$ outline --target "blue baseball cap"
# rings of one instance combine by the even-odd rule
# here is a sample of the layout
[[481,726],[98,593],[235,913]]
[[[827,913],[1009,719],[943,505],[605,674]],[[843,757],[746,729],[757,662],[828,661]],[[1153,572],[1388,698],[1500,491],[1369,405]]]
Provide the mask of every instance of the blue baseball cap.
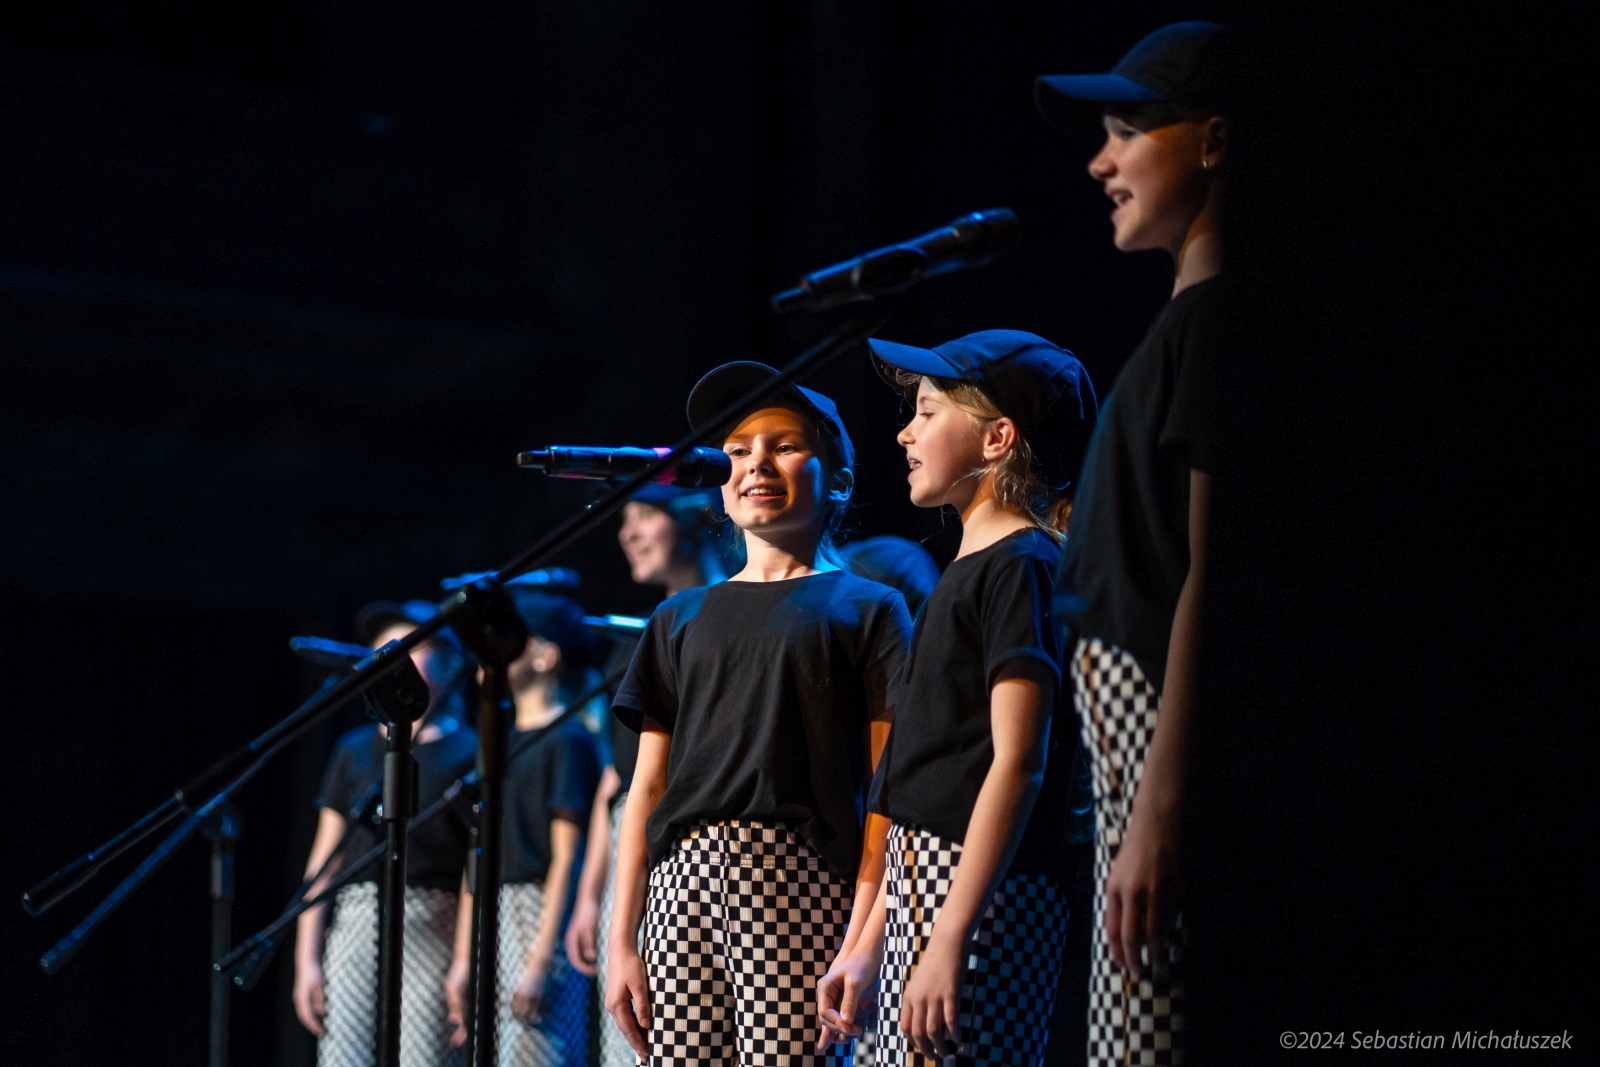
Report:
[[932,555],[920,544],[898,536],[884,535],[844,545],[840,550],[850,571],[860,576],[894,588],[902,594],[911,615],[916,615],[940,578],[940,570]]
[[519,615],[530,633],[559,647],[566,667],[581,667],[589,663],[594,651],[594,641],[585,623],[585,612],[576,602],[566,597],[509,585],[508,589]]
[[1225,35],[1222,25],[1201,21],[1172,23],[1151,33],[1136,43],[1108,73],[1040,76],[1035,83],[1035,105],[1048,123],[1064,132],[1079,133],[1099,129],[1099,107],[1106,104],[1168,103],[1210,111],[1222,111],[1228,82],[1220,47]]
[[[368,604],[357,613],[356,628],[365,643],[370,644],[386,629],[397,624],[415,627],[434,618],[439,613],[436,604],[426,600],[416,599],[403,602],[381,600]],[[443,643],[459,654],[462,650],[456,634],[447,626],[437,630],[432,639]]]
[[892,386],[900,387],[886,368],[895,367],[918,375],[963,381],[978,388],[1002,414],[1014,420],[1038,458],[1046,476],[1055,488],[1062,488],[1075,477],[1099,414],[1095,392],[1086,369],[1072,353],[1035,334],[1012,330],[990,330],[973,333],[928,350],[873,338],[868,341],[876,369]]
[[648,483],[629,496],[630,501],[646,504],[674,514],[693,511],[703,508],[719,509],[721,504],[720,489],[686,488],[660,483]]
[[[700,430],[726,406],[760,385],[769,382],[780,374],[775,368],[757,362],[738,361],[721,365],[704,375],[691,391],[687,404],[687,416],[692,429]],[[828,442],[836,465],[840,469],[854,469],[853,446],[834,402],[824,394],[790,382],[771,396],[771,401],[786,401],[814,414],[829,426],[835,440]]]

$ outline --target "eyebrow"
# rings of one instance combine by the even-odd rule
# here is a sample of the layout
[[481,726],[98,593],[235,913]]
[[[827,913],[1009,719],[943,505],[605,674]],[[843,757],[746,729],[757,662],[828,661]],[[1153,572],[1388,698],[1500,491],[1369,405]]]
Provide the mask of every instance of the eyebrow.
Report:
[[775,437],[781,439],[792,437],[801,440],[804,444],[810,445],[809,435],[804,428],[797,427],[780,431],[770,431],[762,433],[748,434],[730,434],[724,439],[725,443],[742,442],[747,442],[757,437]]

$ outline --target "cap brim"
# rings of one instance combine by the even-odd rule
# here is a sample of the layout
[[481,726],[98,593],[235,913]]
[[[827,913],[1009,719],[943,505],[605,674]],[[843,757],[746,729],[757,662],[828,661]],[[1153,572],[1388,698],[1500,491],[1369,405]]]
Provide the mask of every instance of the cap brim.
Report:
[[1035,81],[1035,100],[1038,111],[1049,124],[1062,132],[1077,135],[1099,133],[1101,126],[1100,114],[1103,105],[1111,103],[1143,103],[1160,101],[1164,98],[1153,89],[1120,75],[1100,74],[1040,76]]
[[414,627],[419,624],[405,613],[404,607],[399,602],[379,601],[365,606],[358,614],[356,628],[363,640],[370,644],[386,629],[393,625],[399,624]]
[[868,343],[871,352],[881,363],[916,374],[944,378],[962,378],[960,370],[935,351],[869,337]]
[[718,494],[715,489],[709,490],[702,488],[684,488],[658,483],[649,483],[632,494],[629,500],[653,506],[665,506],[686,497],[704,497],[709,498]]
[[[733,362],[719,367],[706,374],[693,388],[687,401],[687,416],[692,430],[703,429],[733,402],[776,377],[779,372],[774,368],[757,362]],[[819,417],[827,417],[805,394],[801,388],[791,383],[774,393],[771,400],[781,399],[800,404]]]

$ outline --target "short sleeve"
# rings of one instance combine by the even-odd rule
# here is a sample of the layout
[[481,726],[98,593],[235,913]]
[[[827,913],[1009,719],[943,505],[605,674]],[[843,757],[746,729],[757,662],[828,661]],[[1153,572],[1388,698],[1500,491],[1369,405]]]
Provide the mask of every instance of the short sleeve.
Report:
[[347,745],[340,743],[331,751],[319,791],[314,802],[315,807],[330,809],[347,818],[349,814],[348,809],[354,790],[352,781],[351,752]]
[[1022,657],[1036,659],[1049,666],[1059,686],[1061,678],[1061,646],[1050,613],[1053,583],[1052,567],[1034,555],[1005,557],[994,569],[984,587],[979,617],[982,628],[986,685],[992,688],[1001,669],[1008,663]]
[[675,613],[664,604],[652,616],[635,650],[627,671],[612,702],[612,712],[621,723],[636,733],[641,732],[644,718],[654,719],[670,733],[675,724],[679,705],[676,680],[677,666],[672,632]]
[[1189,468],[1210,472],[1214,469],[1216,458],[1216,412],[1218,385],[1218,349],[1223,337],[1220,281],[1205,285],[1205,292],[1197,292],[1176,338],[1176,372],[1170,406],[1159,437],[1161,451],[1181,455]]
[[554,764],[547,810],[552,814],[564,810],[577,812],[586,817],[597,787],[599,774],[599,760],[595,745],[585,738],[561,737]]
[[870,620],[869,656],[863,674],[870,718],[875,718],[888,708],[897,706],[910,640],[912,622],[903,597],[898,591],[889,590],[876,607]]

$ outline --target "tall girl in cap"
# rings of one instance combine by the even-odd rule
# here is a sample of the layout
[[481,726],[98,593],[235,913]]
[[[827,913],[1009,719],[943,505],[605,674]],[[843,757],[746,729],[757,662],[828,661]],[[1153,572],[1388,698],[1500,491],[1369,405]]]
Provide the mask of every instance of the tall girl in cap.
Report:
[[1040,77],[1035,96],[1046,119],[1066,131],[1094,130],[1103,141],[1087,168],[1112,201],[1113,243],[1122,251],[1163,250],[1176,265],[1172,297],[1124,367],[1108,398],[1085,464],[1059,592],[1065,620],[1077,636],[1070,673],[1093,773],[1096,826],[1096,929],[1090,985],[1089,1060],[1092,1064],[1183,1063],[1182,923],[1172,895],[1183,805],[1187,740],[1193,718],[1208,516],[1215,443],[1207,422],[1213,376],[1209,366],[1223,281],[1221,210],[1228,149],[1226,37],[1215,23],[1189,22],[1166,26],[1143,39],[1107,74]]
[[[730,565],[743,560],[721,532],[725,522],[719,489],[689,489],[654,483],[638,490],[624,507],[618,538],[636,584],[663,587],[667,596],[726,580]],[[615,893],[616,856],[621,815],[632,781],[638,753],[638,734],[607,715],[611,762],[603,771],[590,817],[583,871],[565,942],[569,961],[586,974],[599,977],[603,993],[607,970],[607,936]],[[637,1057],[614,1021],[607,1015],[599,1021],[599,1067],[633,1067]],[[615,637],[603,674],[621,679],[638,644],[637,636]]]
[[[320,1067],[358,1067],[374,1063],[378,996],[378,870],[374,868],[336,893],[330,924],[326,905],[306,910],[298,920],[293,998],[298,1019],[317,1037]],[[471,819],[464,800],[412,834],[407,864],[402,972],[401,1057],[402,1067],[441,1067],[451,1061],[445,983],[456,926],[458,885],[469,847]],[[344,863],[383,843],[383,831],[370,818],[381,792],[386,726],[370,722],[339,737],[330,756],[317,799],[319,819],[305,877],[324,871],[324,881],[340,871]],[[465,660],[452,632],[445,629],[410,653],[433,696],[427,713],[413,726],[419,804],[426,807],[473,767],[478,735],[466,724],[461,685],[465,680]],[[380,600],[358,614],[357,630],[372,648],[400,639],[437,613],[427,600],[398,603]]]
[[874,780],[869,810],[887,822],[887,868],[882,892],[858,898],[846,950],[819,987],[818,1013],[830,1036],[856,1036],[875,982],[881,987],[877,1062],[900,1066],[954,1055],[972,1063],[1032,1067],[1043,1055],[1069,921],[1065,888],[1066,788],[1071,749],[1051,727],[1062,683],[1063,644],[1050,617],[1052,589],[1070,504],[1066,494],[1096,415],[1094,392],[1083,367],[1071,354],[1032,334],[996,329],[966,336],[929,351],[875,340],[870,343],[880,372],[910,395],[915,411],[897,439],[906,451],[911,500],[920,507],[954,507],[963,521],[961,547],[918,616],[895,725]]
[[[512,585],[507,588],[529,633],[524,651],[507,669],[516,714],[507,743],[499,912],[498,980],[498,1062],[509,1067],[584,1067],[588,1060],[588,976],[569,965],[561,939],[570,899],[581,862],[580,842],[600,774],[600,753],[587,727],[575,716],[556,726],[550,725],[588,685],[586,668],[592,649],[582,610],[573,600]],[[471,937],[471,893],[464,887],[449,986],[453,1043],[463,1044]]]
[[[900,593],[840,568],[830,540],[853,490],[853,448],[832,400],[811,390],[790,385],[755,409],[742,412],[721,439],[734,467],[722,504],[744,541],[747,565],[722,584],[679,592],[655,611],[613,705],[613,712],[640,735],[638,759],[621,829],[609,950],[606,1007],[635,1050],[653,1064],[694,1063],[784,1065],[841,1061],[844,1049],[819,1050],[813,995],[844,934],[852,894],[864,868],[863,808],[874,762],[894,712],[910,622]],[[702,429],[721,409],[778,373],[759,363],[732,363],[713,370],[695,386],[687,406],[691,425]]]

